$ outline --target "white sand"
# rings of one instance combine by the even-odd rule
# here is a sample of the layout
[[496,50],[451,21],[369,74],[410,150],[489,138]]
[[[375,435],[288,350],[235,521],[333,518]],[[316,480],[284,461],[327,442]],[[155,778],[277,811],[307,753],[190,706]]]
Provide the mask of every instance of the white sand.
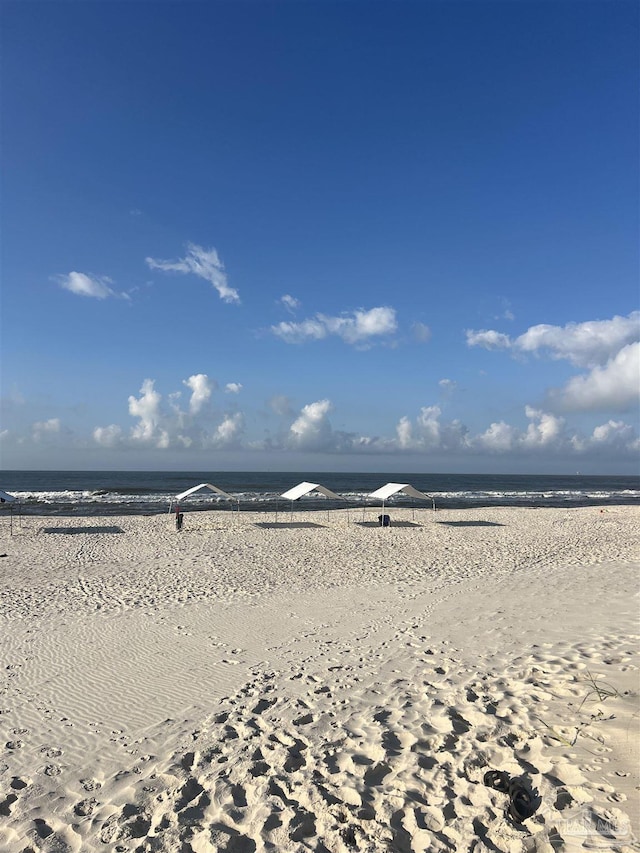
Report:
[[[361,525],[357,511],[287,515],[276,529],[272,515],[188,512],[180,534],[169,516],[101,518],[25,518],[10,537],[7,517],[0,524],[0,690],[0,849],[4,853],[46,851],[169,851],[173,853],[268,851],[467,851],[640,850],[639,625],[640,510],[631,506],[561,510],[503,508],[437,512],[392,510],[391,529]],[[535,815],[518,825],[505,814],[509,797],[482,784],[489,768],[524,778],[541,798]]]

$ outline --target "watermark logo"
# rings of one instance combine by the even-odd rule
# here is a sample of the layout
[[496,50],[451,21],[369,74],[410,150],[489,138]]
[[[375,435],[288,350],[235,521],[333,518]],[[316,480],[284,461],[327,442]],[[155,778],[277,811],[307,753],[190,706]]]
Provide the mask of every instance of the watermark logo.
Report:
[[632,835],[630,822],[627,816],[621,813],[615,815],[609,812],[601,816],[587,807],[577,812],[573,812],[558,820],[557,814],[553,822],[555,831],[550,837],[567,840],[573,838],[587,838],[598,839],[604,843],[631,839]]

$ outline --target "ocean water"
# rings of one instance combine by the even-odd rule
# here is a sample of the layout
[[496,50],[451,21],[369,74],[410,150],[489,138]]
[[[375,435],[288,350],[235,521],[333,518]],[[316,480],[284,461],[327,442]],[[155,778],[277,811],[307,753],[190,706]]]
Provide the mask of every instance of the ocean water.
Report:
[[[552,507],[603,506],[617,504],[640,504],[640,476],[612,476],[498,475],[353,473],[231,472],[5,471],[0,473],[0,488],[17,498],[21,513],[37,515],[92,515],[155,514],[167,512],[175,496],[200,483],[209,482],[235,497],[233,503],[207,490],[190,496],[180,506],[189,511],[212,509],[238,509],[248,511],[273,511],[277,506],[289,508],[290,503],[280,498],[282,493],[303,481],[320,484],[345,498],[340,503],[315,494],[301,498],[296,504],[296,511],[369,505],[380,505],[379,501],[367,500],[367,495],[389,482],[408,483],[420,491],[433,496],[438,507],[458,509],[493,506]],[[421,506],[421,501],[402,495],[387,500],[387,506]],[[5,512],[11,505],[2,504],[0,511]]]

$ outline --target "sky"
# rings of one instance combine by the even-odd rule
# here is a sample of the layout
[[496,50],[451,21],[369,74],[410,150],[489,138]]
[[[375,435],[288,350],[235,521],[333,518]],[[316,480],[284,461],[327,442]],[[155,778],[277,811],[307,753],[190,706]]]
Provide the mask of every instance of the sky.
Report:
[[47,2],[3,0],[1,58],[1,354],[0,465],[5,469],[372,471],[486,473],[638,474],[640,378],[638,4],[624,0],[467,0],[380,0]]

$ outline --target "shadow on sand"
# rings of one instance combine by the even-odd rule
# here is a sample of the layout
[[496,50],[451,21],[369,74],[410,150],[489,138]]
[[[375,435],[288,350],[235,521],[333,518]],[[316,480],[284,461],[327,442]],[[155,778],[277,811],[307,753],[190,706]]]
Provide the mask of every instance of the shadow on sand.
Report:
[[273,529],[292,528],[322,528],[326,526],[310,522],[255,522],[256,527]]
[[506,526],[500,523],[478,520],[466,520],[464,521],[436,521],[437,524],[459,527],[473,526],[492,527]]
[[43,528],[43,532],[47,533],[62,534],[103,533],[122,533],[124,532],[122,528],[113,524],[112,526],[94,526],[72,527],[49,527]]
[[[407,528],[414,528],[423,527],[420,524],[409,521],[392,521],[388,526],[396,528],[400,527]],[[362,527],[373,527],[377,528],[382,526],[376,521],[356,521],[355,524]]]

